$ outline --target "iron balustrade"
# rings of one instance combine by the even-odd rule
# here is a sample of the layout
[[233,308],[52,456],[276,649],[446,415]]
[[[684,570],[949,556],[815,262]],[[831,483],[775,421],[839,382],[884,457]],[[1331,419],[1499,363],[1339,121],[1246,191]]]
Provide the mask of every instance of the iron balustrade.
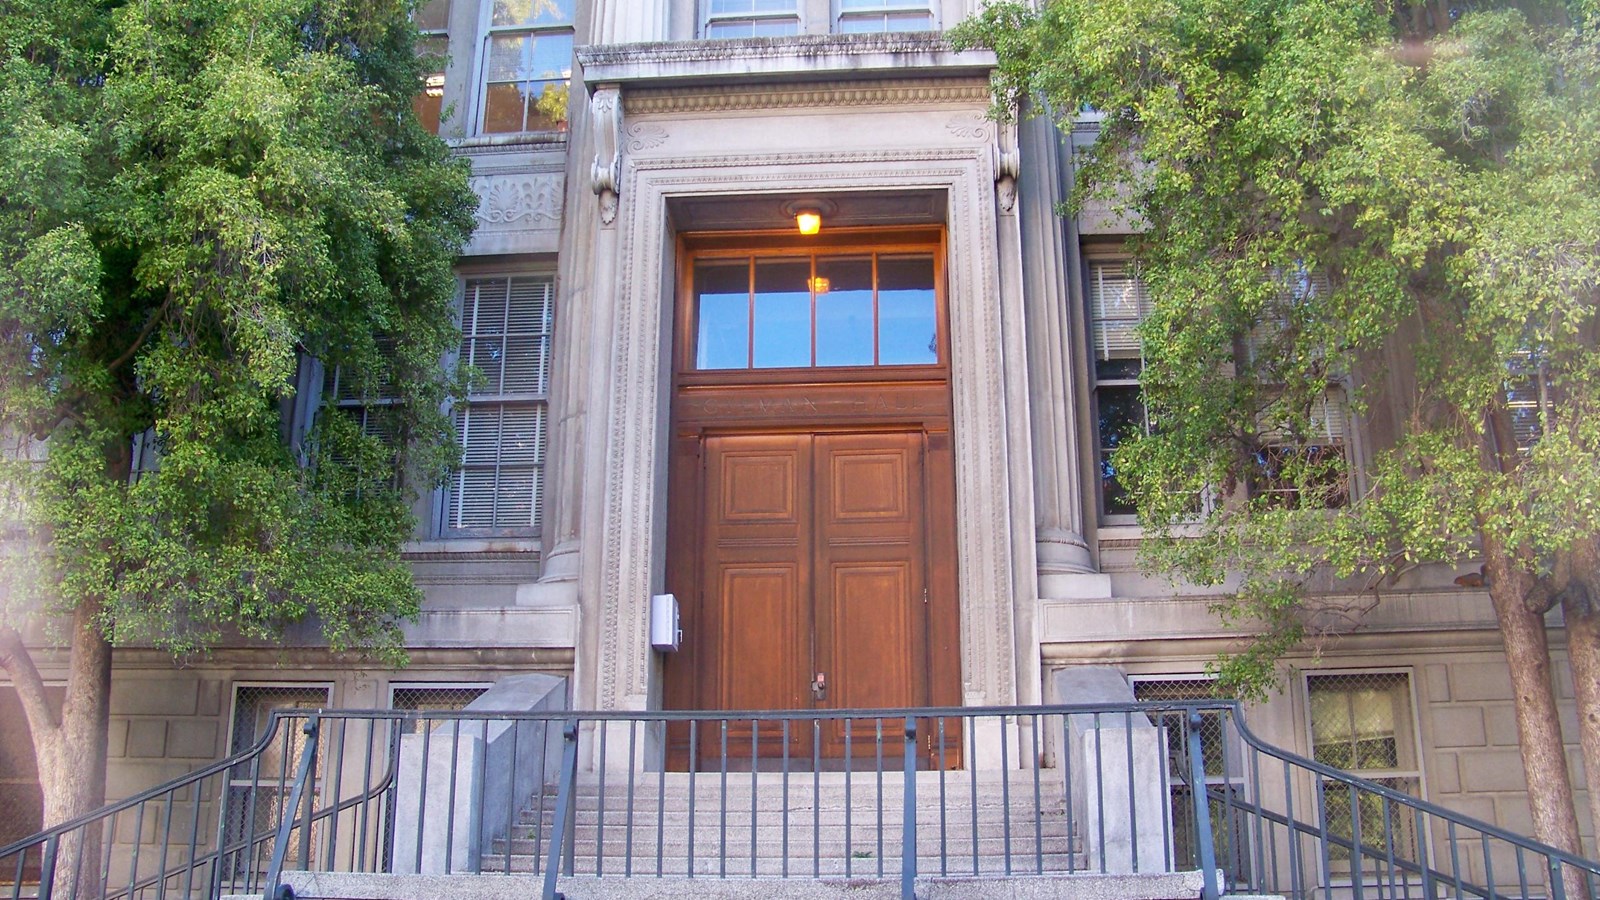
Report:
[[1201,871],[1204,898],[1251,892],[1295,898],[1599,898],[1600,865],[1264,743],[1246,727],[1238,704],[1218,700],[1116,704],[775,712],[686,712],[295,710],[276,713],[251,749],[0,850],[0,877],[15,876],[1,897],[189,898],[234,893],[291,897],[280,884],[283,870],[376,873],[500,873],[536,879],[549,899],[571,878],[871,878],[900,882],[902,897],[914,898],[920,879]]

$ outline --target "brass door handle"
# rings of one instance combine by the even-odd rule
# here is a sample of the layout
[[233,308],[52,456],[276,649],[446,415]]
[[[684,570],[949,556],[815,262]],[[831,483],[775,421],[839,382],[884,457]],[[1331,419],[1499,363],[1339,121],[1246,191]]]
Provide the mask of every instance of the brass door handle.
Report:
[[810,686],[815,701],[820,702],[826,700],[826,682],[825,673],[821,672],[816,672]]

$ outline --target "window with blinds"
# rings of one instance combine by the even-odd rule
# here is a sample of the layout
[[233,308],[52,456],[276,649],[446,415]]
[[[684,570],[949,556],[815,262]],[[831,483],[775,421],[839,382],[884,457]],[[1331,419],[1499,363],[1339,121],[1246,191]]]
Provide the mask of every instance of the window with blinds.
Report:
[[461,360],[475,367],[478,374],[466,401],[456,408],[454,423],[463,452],[461,468],[453,475],[446,496],[444,533],[452,535],[535,535],[539,530],[547,423],[554,284],[547,276],[468,278],[463,296]]
[[1089,334],[1093,361],[1095,413],[1097,425],[1097,465],[1100,475],[1100,510],[1103,516],[1131,516],[1137,511],[1116,473],[1110,456],[1123,442],[1148,432],[1148,422],[1138,383],[1142,368],[1142,354],[1138,326],[1152,311],[1152,302],[1147,287],[1138,277],[1130,261],[1122,259],[1091,259],[1088,264],[1086,290],[1089,312]]
[[[1259,441],[1247,479],[1250,495],[1272,508],[1337,508],[1349,505],[1349,438],[1351,426],[1347,388],[1332,379],[1322,393],[1311,400],[1308,408],[1291,411],[1277,407],[1279,419],[1295,418],[1295,425],[1273,419],[1271,410],[1259,423]],[[1244,341],[1251,371],[1268,383],[1276,381],[1278,360],[1290,360],[1307,351],[1287,344],[1297,307],[1332,291],[1327,274],[1300,266],[1291,270],[1275,270],[1272,279],[1277,291]],[[1312,358],[1323,359],[1320,347]]]

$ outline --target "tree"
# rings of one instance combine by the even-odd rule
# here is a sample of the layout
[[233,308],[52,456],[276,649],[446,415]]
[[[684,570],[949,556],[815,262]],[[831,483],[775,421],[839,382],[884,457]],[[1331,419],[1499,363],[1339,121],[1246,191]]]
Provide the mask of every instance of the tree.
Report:
[[[1587,772],[1600,779],[1600,407],[1600,8],[1592,4],[1374,3],[1369,0],[1052,0],[1036,12],[1019,3],[992,4],[958,39],[995,48],[999,100],[1043,99],[1054,111],[1098,110],[1102,133],[1081,167],[1076,199],[1106,199],[1145,226],[1131,244],[1155,305],[1141,329],[1149,433],[1120,447],[1112,460],[1147,529],[1146,562],[1200,585],[1227,586],[1221,613],[1257,630],[1255,641],[1222,666],[1233,686],[1261,691],[1280,657],[1327,623],[1318,595],[1378,596],[1408,569],[1431,562],[1483,567],[1461,581],[1486,587],[1505,643],[1536,835],[1574,853],[1581,848],[1554,697],[1545,612],[1561,604],[1578,692]],[[1349,392],[1351,409],[1374,426],[1359,476],[1317,437],[1331,388]]]
[[[0,435],[5,442],[0,492],[6,530],[0,562],[0,661],[19,693],[33,734],[48,825],[102,804],[112,647],[139,641],[189,655],[235,635],[266,640],[291,622],[313,618],[332,648],[357,648],[394,661],[402,656],[397,621],[416,614],[420,596],[399,553],[413,527],[408,490],[442,478],[456,452],[444,406],[458,385],[440,366],[453,341],[454,260],[470,231],[475,204],[464,170],[410,112],[422,73],[406,3],[314,0],[180,0],[122,5],[80,0],[0,0]],[[50,704],[22,630],[66,622],[69,674],[63,703]],[[317,369],[340,375],[341,397],[383,398],[343,416],[329,403],[309,426],[288,413],[314,403]]]

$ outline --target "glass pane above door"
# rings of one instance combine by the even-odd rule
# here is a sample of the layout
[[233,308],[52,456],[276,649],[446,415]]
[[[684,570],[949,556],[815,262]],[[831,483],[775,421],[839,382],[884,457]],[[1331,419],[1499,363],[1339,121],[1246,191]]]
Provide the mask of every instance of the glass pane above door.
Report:
[[939,317],[934,254],[849,253],[805,256],[698,258],[693,266],[693,368],[703,370],[926,366],[940,363]]

